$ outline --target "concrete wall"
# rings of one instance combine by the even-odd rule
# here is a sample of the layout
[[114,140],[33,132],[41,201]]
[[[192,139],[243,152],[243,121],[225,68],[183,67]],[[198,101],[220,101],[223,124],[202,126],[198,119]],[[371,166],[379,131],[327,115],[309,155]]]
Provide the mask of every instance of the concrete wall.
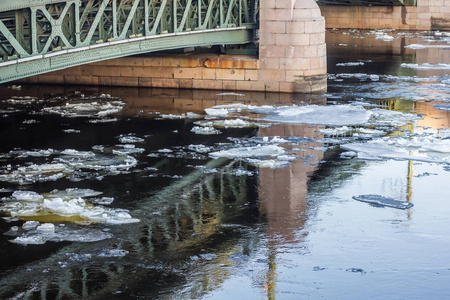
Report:
[[325,6],[321,6],[322,15],[325,17],[327,28],[344,28],[367,29],[388,29],[411,30],[450,30],[450,0],[417,0],[417,6]]

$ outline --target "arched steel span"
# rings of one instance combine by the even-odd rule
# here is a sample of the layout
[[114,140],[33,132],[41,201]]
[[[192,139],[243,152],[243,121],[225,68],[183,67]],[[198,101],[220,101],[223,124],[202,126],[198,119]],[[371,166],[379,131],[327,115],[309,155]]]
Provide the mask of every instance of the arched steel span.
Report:
[[258,27],[254,0],[71,0],[14,0],[16,1],[0,1],[0,83],[75,66],[103,60],[157,51],[197,46],[235,44],[245,44],[253,41],[254,36],[252,30]]

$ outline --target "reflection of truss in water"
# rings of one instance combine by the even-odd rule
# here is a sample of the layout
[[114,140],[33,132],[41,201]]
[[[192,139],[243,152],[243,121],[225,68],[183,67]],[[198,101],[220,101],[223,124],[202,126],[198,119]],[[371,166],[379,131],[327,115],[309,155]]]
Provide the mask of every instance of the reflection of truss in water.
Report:
[[[140,201],[132,215],[141,219],[141,223],[117,226],[110,228],[117,238],[93,243],[73,243],[60,249],[45,259],[31,263],[11,272],[6,272],[2,275],[0,294],[2,298],[15,297],[50,299],[81,299],[110,295],[118,290],[129,288],[133,290],[143,288],[145,295],[154,294],[178,285],[183,285],[189,275],[190,295],[200,296],[213,289],[229,276],[226,268],[217,268],[212,276],[207,270],[192,266],[194,262],[191,258],[201,254],[209,244],[213,249],[213,259],[224,264],[229,254],[235,250],[242,233],[246,235],[246,243],[257,243],[257,233],[251,233],[241,226],[220,226],[229,223],[243,224],[233,220],[245,218],[251,223],[257,209],[248,201],[256,197],[248,197],[252,177],[231,175],[226,172],[232,165],[226,165],[229,160],[219,159],[210,162],[206,167],[220,169],[218,173],[206,174],[201,171],[196,171],[172,184],[154,195]],[[130,252],[125,258],[117,257],[103,258],[95,254],[102,250],[112,248],[122,249]],[[211,276],[206,283],[204,276]],[[177,266],[170,266],[174,261]]]

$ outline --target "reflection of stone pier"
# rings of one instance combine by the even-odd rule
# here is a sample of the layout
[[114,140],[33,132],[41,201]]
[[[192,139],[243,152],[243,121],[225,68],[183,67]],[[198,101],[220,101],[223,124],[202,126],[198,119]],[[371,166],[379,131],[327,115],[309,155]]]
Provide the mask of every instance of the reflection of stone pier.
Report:
[[[323,151],[310,148],[316,146],[322,146],[319,144],[309,143],[305,146],[296,146],[294,152],[301,158],[294,161],[292,165],[281,169],[264,169],[260,170],[259,181],[259,186],[260,200],[262,201],[260,209],[261,213],[267,217],[271,235],[275,238],[281,238],[281,243],[292,242],[297,240],[296,235],[302,228],[307,218],[306,212],[307,208],[306,197],[308,193],[307,187],[309,178],[314,172],[318,168],[319,162],[323,157]],[[259,130],[260,136],[297,136],[317,138],[321,137],[319,131],[324,126],[316,125],[280,125],[269,128],[263,128]]]

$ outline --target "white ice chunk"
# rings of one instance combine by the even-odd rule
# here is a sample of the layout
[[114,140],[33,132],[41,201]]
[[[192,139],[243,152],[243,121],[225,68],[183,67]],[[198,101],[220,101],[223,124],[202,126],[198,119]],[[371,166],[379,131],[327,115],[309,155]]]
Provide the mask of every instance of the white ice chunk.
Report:
[[36,221],[26,221],[22,226],[23,229],[26,230],[31,230],[36,228],[36,227],[40,225],[40,222]]
[[50,233],[54,233],[55,232],[55,228],[54,224],[50,223],[45,223],[38,226],[37,226],[36,230],[40,232]]
[[12,195],[12,198],[19,201],[34,201],[32,202],[40,201],[44,198],[43,196],[33,191],[14,191]]
[[395,39],[393,36],[390,36],[385,34],[383,35],[377,36],[376,39],[379,40],[387,41],[391,41]]
[[141,138],[131,135],[122,135],[118,137],[120,138],[119,139],[120,143],[126,144],[129,143],[141,143],[145,141],[143,138]]
[[409,44],[411,45],[404,46],[404,48],[417,49],[422,49],[426,48],[426,46],[421,44]]
[[215,158],[222,157],[226,157],[231,159],[236,158],[248,158],[253,157],[276,156],[285,154],[285,149],[279,146],[275,145],[264,145],[266,146],[244,147],[238,147],[220,151],[210,153],[209,155]]
[[116,113],[122,110],[125,105],[125,103],[121,101],[91,101],[93,102],[73,103],[69,103],[69,102],[62,106],[48,107],[44,108],[43,111],[54,114],[58,114],[63,116],[74,117],[83,117],[81,116],[90,117],[103,117],[107,115]]
[[264,160],[258,159],[246,159],[245,161],[257,167],[264,168],[269,168],[274,169],[279,168],[283,168],[291,164],[291,162],[289,161],[273,159]]
[[228,113],[228,110],[223,108],[208,108],[204,110],[209,117],[216,117],[220,118],[227,117]]
[[[103,232],[99,230],[90,228],[78,228],[58,227],[54,227],[54,224],[46,223],[50,225],[42,224],[48,226],[48,230],[31,230],[20,236],[11,241],[11,242],[23,245],[33,244],[37,245],[44,244],[48,241],[57,242],[67,241],[74,242],[93,242],[111,238],[113,234],[109,233]],[[53,224],[53,231],[50,229]]]
[[336,66],[360,66],[364,65],[364,62],[349,62],[345,63],[337,63]]
[[86,204],[84,200],[80,198],[68,200],[64,200],[61,198],[54,198],[52,199],[44,199],[41,207],[49,212],[49,213],[62,216],[68,216],[79,215],[85,210]]
[[188,148],[189,150],[194,151],[200,153],[207,153],[211,151],[212,149],[212,147],[208,147],[204,145],[201,144],[197,145],[192,145],[192,144],[188,146]]
[[434,63],[436,64],[428,63],[415,64],[409,63],[403,63],[402,62],[401,67],[414,69],[419,70],[450,70],[450,64],[448,63]]
[[192,133],[203,135],[209,135],[220,134],[221,132],[213,127],[211,126],[194,126],[191,130]]

